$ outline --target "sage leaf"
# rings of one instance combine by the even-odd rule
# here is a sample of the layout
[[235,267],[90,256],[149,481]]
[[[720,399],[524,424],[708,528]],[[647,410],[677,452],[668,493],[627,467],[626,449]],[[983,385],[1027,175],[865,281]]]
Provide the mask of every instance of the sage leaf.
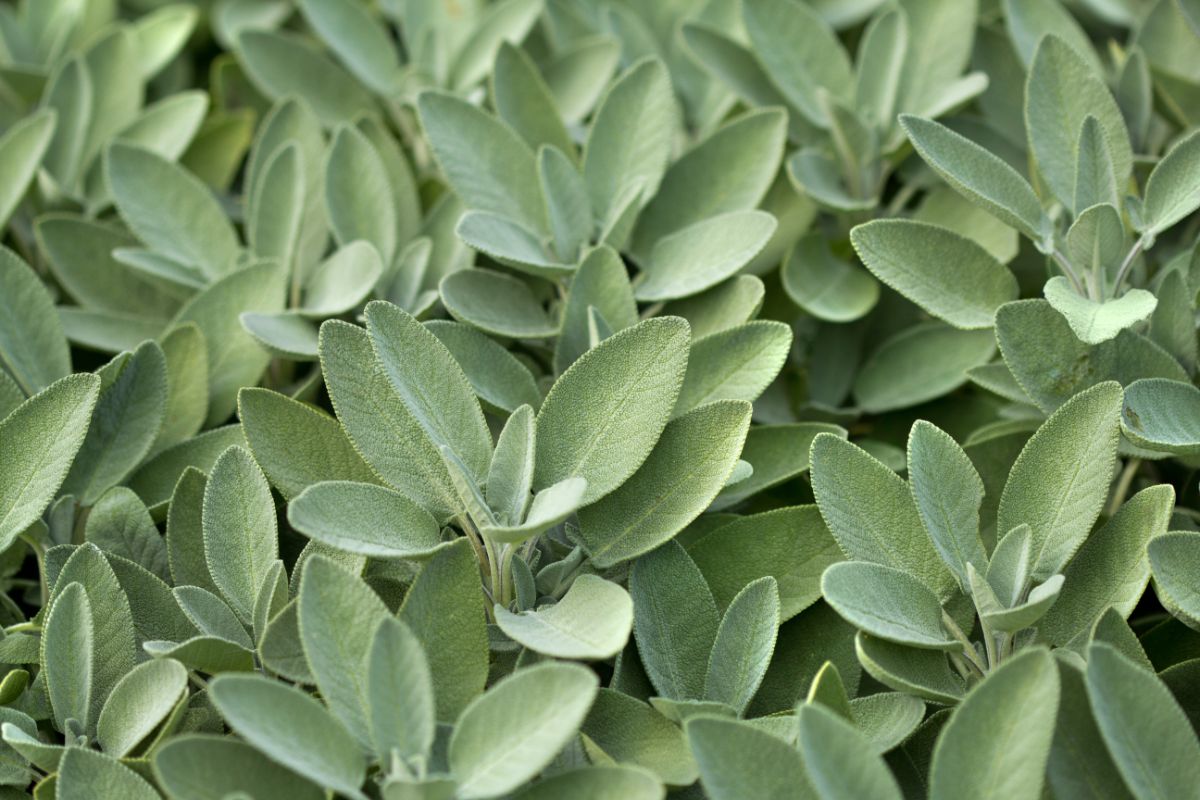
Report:
[[1029,524],[1032,533],[1033,553],[1032,579],[1040,582],[1062,569],[1087,536],[1105,501],[1115,464],[1121,402],[1120,386],[1107,381],[1078,394],[1052,415],[1031,438],[1014,464],[1000,500],[997,530],[1010,530],[1020,524]]
[[[1003,664],[968,694],[951,715],[938,739],[934,752],[929,781],[931,798],[973,797],[1036,798],[1041,795],[1059,701],[1059,681],[1057,668],[1048,652],[1042,649],[1031,649],[1015,656]],[[1010,734],[1002,738],[991,734],[998,728]]]
[[233,729],[270,759],[321,785],[353,798],[365,797],[360,789],[366,770],[365,761],[354,740],[345,729],[319,702],[298,689],[257,675],[219,675],[210,685],[210,698]]
[[243,622],[252,622],[254,601],[265,574],[278,555],[277,526],[274,503],[266,479],[248,451],[236,446],[225,451],[214,464],[204,492],[202,522],[205,559],[214,582]]
[[32,269],[18,256],[6,248],[0,248],[0,332],[0,367],[12,377],[27,397],[34,395],[71,372],[71,360],[66,338],[47,291]]
[[309,485],[288,504],[288,521],[292,527],[317,541],[341,550],[374,558],[426,558],[443,545],[437,520],[407,496],[393,490],[372,484],[347,481],[324,481]]
[[1052,307],[1066,318],[1076,336],[1086,344],[1097,344],[1113,339],[1123,330],[1134,326],[1150,317],[1157,305],[1157,298],[1149,292],[1139,289],[1131,289],[1117,299],[1099,302],[1084,297],[1071,288],[1067,278],[1058,276],[1049,280],[1044,288],[1045,297]]
[[1200,192],[1196,190],[1195,172],[1197,160],[1196,155],[1200,148],[1200,136],[1193,134],[1174,145],[1155,167],[1146,183],[1143,207],[1143,217],[1146,234],[1157,235],[1200,207]]
[[1171,797],[1179,791],[1187,792],[1198,770],[1200,745],[1194,731],[1169,691],[1156,676],[1142,669],[1108,645],[1096,643],[1087,650],[1087,684],[1088,696],[1097,725],[1120,774],[1135,797]]
[[649,457],[623,486],[582,510],[579,516],[579,539],[597,565],[607,566],[634,558],[657,547],[680,531],[706,508],[728,479],[740,452],[750,421],[750,405],[739,401],[721,401],[701,406],[669,423]]
[[920,156],[945,180],[962,195],[1028,237],[1040,248],[1048,247],[1050,224],[1039,200],[1026,180],[1001,159],[968,139],[933,121],[909,115],[901,115],[900,122]]
[[808,779],[823,800],[847,800],[851,798],[870,797],[882,800],[902,797],[900,790],[890,772],[880,757],[874,753],[868,740],[849,723],[819,705],[807,704],[798,710],[799,747],[804,757]]
[[1017,297],[1017,282],[1009,269],[999,262],[985,249],[971,240],[941,227],[908,220],[878,220],[855,228],[850,235],[856,251],[875,276],[931,314],[959,329],[991,328],[997,308]]
[[73,460],[85,439],[102,380],[96,375],[82,374],[63,378],[26,401],[0,421],[0,461],[6,465],[0,484],[0,542],[9,545],[30,525],[36,521],[53,500],[67,475]]
[[633,604],[628,594],[620,586],[593,575],[582,575],[575,579],[570,588],[559,602],[536,610],[515,614],[500,606],[495,609],[497,623],[504,633],[523,646],[540,653],[561,659],[592,660],[612,657],[624,648],[633,627]]
[[1186,455],[1200,454],[1200,392],[1191,383],[1162,379],[1144,379],[1133,382],[1126,388],[1121,420],[1121,432],[1137,445],[1151,450]]
[[822,593],[827,602],[845,619],[871,635],[896,643],[921,648],[953,651],[963,646],[945,631],[942,624],[942,607],[936,596],[918,580],[905,572],[869,562],[845,562],[827,567],[821,582]]
[[583,667],[569,664],[543,664],[526,669],[503,680],[464,709],[449,743],[449,766],[458,783],[458,796],[465,798],[486,798],[509,792],[542,770],[577,731],[594,699],[598,686],[597,678]]
[[648,320],[616,334],[583,355],[554,385],[538,413],[535,489],[541,489],[570,477],[584,477],[588,483],[583,503],[591,503],[623,484],[646,459],[666,424],[679,393],[687,361],[689,332],[685,321],[670,317]]
[[767,576],[749,583],[730,603],[718,628],[709,660],[703,699],[724,703],[743,713],[761,684],[774,650],[780,615],[780,601],[777,585],[773,577]]
[[713,800],[733,800],[748,794],[766,800],[777,800],[816,797],[810,786],[801,755],[794,747],[770,733],[758,729],[745,722],[708,716],[701,716],[687,721],[685,730],[700,772],[700,782]]

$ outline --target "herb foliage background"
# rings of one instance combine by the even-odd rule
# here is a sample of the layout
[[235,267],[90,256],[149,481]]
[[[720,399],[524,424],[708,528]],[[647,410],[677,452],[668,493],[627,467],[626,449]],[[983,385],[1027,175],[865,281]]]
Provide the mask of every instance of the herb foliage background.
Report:
[[1200,792],[1200,399],[1196,310],[1200,289],[1200,3],[1165,0],[4,0],[0,19],[0,798],[233,800],[547,798],[1190,798]]

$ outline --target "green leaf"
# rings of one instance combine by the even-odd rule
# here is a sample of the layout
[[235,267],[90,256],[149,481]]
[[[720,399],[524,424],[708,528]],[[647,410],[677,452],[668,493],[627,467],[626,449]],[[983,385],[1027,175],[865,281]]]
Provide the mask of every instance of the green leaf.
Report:
[[100,797],[118,797],[130,800],[158,800],[159,794],[143,777],[111,756],[79,747],[71,747],[64,751],[55,782],[55,797],[64,800],[89,800]]
[[331,47],[339,59],[357,78],[379,94],[390,95],[397,91],[402,80],[400,63],[395,44],[387,28],[376,20],[363,5],[353,0],[301,0],[299,6],[306,20]]
[[144,739],[148,737],[173,710],[187,690],[187,672],[179,662],[167,659],[144,662],[133,669],[115,685],[101,712],[97,726],[97,740],[105,752],[116,757],[126,756]]
[[854,395],[860,407],[865,411],[875,413],[911,407],[943,396],[967,382],[967,371],[987,363],[995,352],[995,338],[990,330],[959,330],[939,322],[925,322],[903,330],[883,342],[862,366],[854,383]]
[[1074,202],[1081,127],[1089,116],[1098,120],[1111,156],[1113,172],[1118,185],[1124,185],[1131,173],[1132,155],[1125,118],[1099,72],[1081,56],[1075,48],[1051,32],[1040,40],[1031,64],[1026,89],[1025,115],[1030,146],[1040,172],[1054,194],[1068,207]]
[[919,579],[939,597],[945,600],[956,587],[956,580],[939,556],[925,529],[909,487],[898,475],[860,448],[833,434],[819,434],[813,441],[811,450],[813,490],[823,518],[844,552],[850,557],[902,570]]
[[245,446],[245,440],[241,426],[234,424],[207,431],[169,448],[150,459],[137,470],[128,482],[129,487],[137,493],[156,518],[160,518],[165,512],[173,491],[182,474],[190,467],[203,472],[211,469],[221,454],[230,446]]
[[440,454],[376,358],[370,337],[364,329],[339,321],[327,321],[320,329],[320,354],[323,375],[338,419],[355,448],[383,482],[416,500],[440,520],[457,513],[458,501]]
[[1147,559],[1147,544],[1166,531],[1174,504],[1174,492],[1170,486],[1156,485],[1139,492],[1129,500],[1097,531],[1090,535],[1065,570],[1065,584],[1059,599],[1037,626],[1039,638],[1049,644],[1080,649],[1098,620],[1108,608],[1115,609],[1123,619],[1130,615],[1144,592],[1150,572],[1150,563]]
[[958,328],[967,329],[991,328],[998,307],[1017,298],[1017,284],[1012,272],[978,243],[942,227],[909,220],[879,220],[855,227],[850,237],[859,256],[876,277],[931,314]]
[[235,409],[237,393],[241,387],[255,385],[268,365],[270,356],[241,325],[240,316],[246,312],[275,312],[283,309],[285,276],[272,262],[261,262],[238,270],[217,280],[197,295],[182,308],[169,327],[173,330],[190,322],[198,326],[207,345],[209,388],[209,407],[206,422],[209,426],[224,422]]
[[403,494],[381,486],[347,481],[326,481],[312,484],[295,497],[288,506],[288,521],[293,528],[319,542],[344,551],[374,558],[418,558],[427,557],[444,545],[437,520],[424,509]]
[[1134,326],[1150,317],[1157,305],[1157,298],[1149,292],[1141,289],[1130,289],[1118,299],[1098,302],[1080,294],[1073,289],[1066,277],[1058,276],[1049,280],[1044,288],[1045,297],[1052,307],[1064,316],[1078,338],[1086,344],[1096,344],[1113,339],[1123,330]]
[[555,604],[516,614],[497,604],[495,610],[497,624],[509,638],[536,652],[556,658],[579,660],[598,660],[613,657],[625,647],[633,626],[633,605],[628,593],[618,585],[586,573],[575,579],[566,594]]
[[855,639],[855,649],[858,660],[871,677],[891,688],[938,704],[953,705],[963,697],[965,691],[963,679],[952,670],[945,654],[940,651],[903,646],[870,636],[860,631]]
[[664,175],[677,125],[675,101],[667,68],[660,60],[647,58],[632,65],[610,85],[594,116],[584,149],[583,172],[595,218],[607,229],[630,200],[638,195],[649,197],[655,194]]
[[305,315],[315,319],[342,314],[354,308],[366,298],[384,273],[384,264],[377,249],[365,241],[359,240],[345,245],[315,267],[306,280],[304,291],[304,303],[300,310]]
[[661,696],[678,700],[702,698],[709,657],[720,626],[716,608],[702,574],[684,550],[675,541],[669,543],[635,561],[630,574],[629,584],[634,603],[634,628],[639,654],[649,679]]
[[751,409],[748,403],[737,401],[720,401],[701,406],[669,423],[649,457],[623,486],[580,512],[578,537],[596,565],[606,567],[648,552],[674,536],[707,508],[727,481],[738,458],[750,423]]
[[587,488],[587,480],[573,476],[535,493],[522,524],[506,525],[485,524],[480,526],[480,533],[494,542],[509,544],[519,544],[563,523],[581,507]]
[[579,800],[658,800],[664,796],[664,790],[660,782],[650,773],[645,770],[626,766],[606,764],[572,769],[545,779],[521,791],[514,797],[518,800],[552,800],[563,797],[579,798]]
[[1156,593],[1162,603],[1184,623],[1193,628],[1200,628],[1200,593],[1193,565],[1196,554],[1200,547],[1200,537],[1185,531],[1175,531],[1152,538],[1148,545],[1148,555],[1155,582]]
[[562,315],[561,330],[555,345],[555,371],[561,374],[591,347],[588,325],[589,309],[595,308],[616,332],[637,324],[638,318],[637,307],[625,265],[616,251],[606,246],[600,246],[586,255],[572,278]]
[[468,89],[484,77],[495,58],[502,42],[520,43],[537,20],[542,10],[542,4],[537,0],[507,0],[490,6],[482,13],[471,34],[463,43],[452,66],[450,80],[453,87],[459,91]]
[[48,292],[33,270],[18,256],[6,248],[0,248],[0,367],[11,375],[27,396],[38,393],[60,378],[71,373],[70,354],[65,335]]
[[[245,627],[228,604],[215,594],[196,586],[178,586],[171,590],[179,606],[198,630],[205,635],[220,638],[239,645],[248,651],[255,646]],[[269,576],[263,585],[272,583]]]
[[484,688],[488,675],[488,639],[485,619],[480,608],[482,593],[479,566],[467,541],[460,539],[436,554],[424,567],[406,595],[399,615],[421,642],[428,659],[433,680],[439,721],[452,721]]
[[367,711],[374,749],[382,762],[395,754],[407,759],[427,756],[433,744],[436,727],[433,686],[428,664],[419,642],[406,625],[395,618],[388,617],[377,627],[367,655],[367,691],[369,699]]
[[870,562],[850,561],[832,565],[826,569],[821,582],[822,593],[826,601],[845,619],[871,635],[899,644],[920,648],[952,651],[961,650],[962,645],[945,631],[942,623],[943,611],[938,598],[919,580],[906,572]]
[[62,733],[72,738],[82,733],[93,721],[89,719],[91,701],[95,651],[93,644],[94,627],[93,610],[82,584],[72,582],[59,591],[45,623],[45,632],[41,642],[41,660],[45,674],[44,681],[55,724]]
[[214,464],[204,492],[202,522],[205,558],[213,581],[244,623],[252,622],[255,598],[267,572],[278,556],[277,525],[274,503],[266,479],[248,451],[235,445],[225,451]]
[[575,261],[581,249],[592,238],[593,224],[592,210],[583,177],[576,165],[565,152],[575,152],[572,148],[565,151],[553,146],[544,146],[538,149],[537,169],[541,188],[546,207],[556,255],[567,262]]
[[463,370],[477,395],[488,411],[496,410],[511,413],[524,404],[535,407],[541,404],[541,393],[529,368],[515,355],[489,336],[468,326],[443,320],[432,320],[424,324],[448,350]]
[[680,728],[646,703],[610,688],[601,688],[582,728],[585,750],[592,755],[597,749],[605,756],[621,764],[630,764],[650,770],[667,784],[684,786],[695,782],[697,775],[696,766]]
[[254,193],[248,200],[246,235],[250,249],[260,257],[277,259],[284,270],[290,273],[293,269],[304,212],[305,170],[299,143],[292,142],[274,152],[262,169],[262,174],[254,188]]
[[792,342],[792,331],[788,325],[772,320],[754,320],[694,341],[675,413],[681,414],[707,403],[723,400],[755,401],[775,379],[786,362]]
[[820,103],[820,90],[824,89],[834,96],[848,96],[853,90],[854,79],[848,55],[831,29],[808,5],[790,0],[758,0],[743,6],[743,19],[756,55],[772,82],[803,115],[810,123],[824,127],[829,124]]
[[0,479],[0,542],[6,550],[21,532],[37,520],[55,497],[85,437],[100,390],[100,377],[88,374],[67,376],[26,401],[0,421],[0,463],[5,464]]
[[958,578],[961,586],[967,587],[967,565],[971,564],[979,571],[986,570],[988,559],[979,535],[979,517],[985,491],[983,482],[970,459],[950,435],[925,420],[917,420],[910,431],[907,452],[907,465],[911,490],[920,517],[938,553]]
[[583,503],[593,502],[623,484],[643,463],[666,425],[679,393],[687,361],[689,330],[684,320],[667,316],[649,320],[615,334],[579,358],[553,386],[538,414],[535,489],[543,488],[570,477],[583,477],[589,482]]
[[536,438],[535,419],[531,408],[526,405],[515,410],[508,418],[498,438],[489,469],[486,486],[486,498],[488,506],[496,515],[498,522],[503,525],[517,525],[523,520],[530,501],[533,476]]
[[165,414],[168,388],[165,358],[162,349],[155,343],[148,340],[131,353],[120,355],[100,369],[101,389],[88,432],[62,488],[64,492],[75,495],[82,506],[93,506],[103,493],[124,479],[143,459],[158,436]]
[[835,425],[824,423],[791,423],[779,425],[752,425],[742,449],[741,459],[753,465],[753,474],[738,483],[726,486],[711,506],[714,511],[729,507],[760,492],[786,481],[808,470],[808,456],[812,441],[819,434],[825,432],[844,435],[844,430]]
[[851,800],[868,797],[883,800],[902,797],[900,790],[886,765],[866,738],[851,724],[832,712],[818,705],[804,704],[798,710],[799,748],[804,757],[808,778],[821,800]]
[[344,69],[332,61],[305,39],[293,34],[248,28],[238,33],[236,51],[247,76],[255,86],[272,98],[301,97],[327,127],[350,121],[358,115],[371,109],[374,104],[370,94]]
[[457,796],[464,798],[487,798],[510,792],[540,772],[575,735],[596,695],[598,680],[592,672],[578,665],[564,664],[542,664],[519,671],[497,683],[491,690],[474,701],[463,711],[449,742],[449,767],[458,784]]
[[321,556],[315,556],[305,563],[298,596],[298,617],[300,634],[309,665],[325,703],[364,748],[373,742],[368,720],[371,709],[371,698],[368,687],[368,657],[379,625],[390,616],[387,608],[369,586],[357,576]]
[[635,286],[635,295],[639,301],[659,301],[681,298],[696,294],[717,284],[736,273],[759,253],[771,238],[777,227],[776,219],[764,211],[749,210],[726,212],[694,223],[658,239],[642,267],[644,278]]
[[1038,198],[1026,180],[1002,159],[971,141],[936,122],[909,115],[902,115],[899,120],[917,151],[930,167],[959,193],[1031,239],[1041,249],[1048,249],[1051,226]]
[[[56,589],[77,582],[85,589],[92,612],[92,689],[90,694],[89,737],[93,734],[104,701],[114,686],[135,664],[135,635],[133,619],[129,601],[107,559],[95,545],[86,543],[77,547],[64,564],[55,582]],[[52,593],[51,607],[57,599],[57,591]]]
[[446,446],[465,464],[475,478],[485,475],[491,457],[492,441],[481,410],[469,383],[450,353],[424,326],[397,306],[382,302],[373,302],[367,306],[366,316],[373,349],[384,372],[409,413],[436,446]]
[[1096,722],[1116,766],[1134,796],[1141,798],[1186,796],[1200,779],[1200,744],[1186,716],[1161,680],[1105,644],[1092,644],[1087,651],[1087,691]]
[[1077,219],[1087,209],[1098,204],[1108,205],[1115,209],[1121,207],[1120,183],[1114,172],[1114,165],[1106,134],[1096,117],[1089,114],[1083,120],[1079,133],[1074,183],[1073,206]]
[[[496,51],[491,80],[493,100],[499,117],[507,123],[535,150],[545,145],[557,151],[559,156],[575,152],[575,146],[563,123],[550,90],[531,58],[523,50],[504,40]],[[568,158],[562,166],[573,166]],[[539,158],[544,160],[544,154],[539,151]],[[539,166],[539,171],[544,177],[545,173]]]
[[494,213],[512,219],[530,231],[541,232],[546,228],[545,211],[540,192],[534,153],[508,125],[465,101],[445,94],[426,92],[419,97],[420,119],[430,146],[447,181],[467,208]]
[[743,713],[761,684],[774,651],[780,619],[780,599],[775,579],[769,576],[752,581],[730,603],[719,626],[710,656],[703,699],[724,703],[734,708],[739,715]]
[[816,234],[808,234],[801,238],[786,255],[780,274],[784,290],[790,299],[812,316],[830,322],[849,322],[865,316],[877,304],[880,295],[879,284],[868,273],[848,262],[833,255],[825,238]]
[[317,701],[298,689],[258,675],[227,675],[217,676],[210,684],[209,696],[230,727],[270,759],[317,783],[353,798],[364,798],[360,788],[366,773],[366,765],[358,746],[343,726]]
[[1033,556],[1032,578],[1039,582],[1060,571],[1087,537],[1106,500],[1115,465],[1121,403],[1120,386],[1107,382],[1080,393],[1066,403],[1047,420],[1030,439],[1013,466],[1000,499],[997,530],[1007,531],[1021,524],[1028,524],[1032,532]]
[[751,111],[726,123],[672,163],[665,174],[657,193],[640,215],[633,239],[633,250],[637,253],[649,253],[663,238],[698,222],[724,214],[755,208],[765,195],[777,173],[785,139],[787,118],[782,109],[765,108]]
[[122,485],[107,491],[91,509],[84,527],[84,539],[95,544],[107,553],[124,557],[164,580],[169,578],[168,556],[166,543],[159,533],[147,508],[133,491]]
[[105,171],[115,201],[124,221],[142,241],[159,253],[185,265],[197,267],[210,279],[230,272],[234,267],[240,246],[235,231],[209,189],[197,178],[179,166],[141,147],[119,143],[109,146],[105,158]]
[[1151,450],[1182,455],[1194,455],[1200,452],[1200,393],[1191,383],[1161,379],[1143,379],[1135,382],[1126,387],[1121,420],[1121,431],[1135,444]]
[[549,316],[529,285],[520,279],[497,271],[480,269],[471,269],[450,273],[439,283],[439,291],[445,307],[456,319],[495,336],[510,338],[536,339],[553,337],[558,331],[557,323]]
[[1200,207],[1200,183],[1197,179],[1197,165],[1200,161],[1197,156],[1200,151],[1200,135],[1192,134],[1175,144],[1162,158],[1152,171],[1146,185],[1142,212],[1145,232],[1152,236],[1159,234]]
[[253,797],[276,794],[297,800],[322,800],[325,792],[290,770],[268,759],[246,743],[232,737],[188,734],[171,738],[154,755],[152,764],[157,782],[173,797],[183,800],[222,800],[238,792],[244,792]]
[[166,362],[168,392],[162,425],[151,451],[152,456],[199,433],[204,424],[208,409],[208,388],[207,345],[199,327],[193,324],[186,324],[175,328],[161,338],[160,343]]
[[375,247],[385,264],[391,264],[397,250],[396,212],[388,175],[382,159],[368,138],[354,126],[344,125],[337,130],[331,143],[325,166],[325,207],[335,239],[344,246],[359,240],[366,241]]
[[744,587],[766,575],[774,578],[778,587],[781,621],[787,621],[820,599],[820,576],[826,567],[843,559],[842,554],[814,505],[784,508],[740,517],[711,531],[689,548],[689,554],[704,575],[719,609],[726,609]]
[[292,499],[311,485],[331,480],[352,480],[365,483],[374,482],[374,474],[355,450],[337,421],[313,407],[267,389],[248,387],[238,393],[238,411],[249,448],[273,486],[277,488],[285,499]]
[[1168,353],[1145,337],[1130,331],[1123,331],[1113,340],[1092,346],[1080,342],[1065,319],[1044,300],[1023,300],[1005,305],[997,314],[996,337],[1008,367],[1019,384],[1038,407],[1047,412],[1053,411],[1080,391],[1109,380],[1115,380],[1126,386],[1141,378],[1167,378],[1180,381],[1188,381],[1186,373]]
[[1037,800],[1041,795],[1059,700],[1059,683],[1057,667],[1046,649],[1032,649],[1020,653],[1004,663],[973,689],[953,712],[940,734],[934,752],[929,781],[931,800],[969,797]]
[[56,213],[39,217],[34,227],[38,245],[45,255],[52,273],[69,295],[86,307],[120,313],[135,308],[141,314],[156,316],[172,312],[178,306],[178,300],[171,291],[147,279],[111,255],[112,250],[132,246],[135,242],[128,234],[115,228],[74,215]]
[[801,754],[786,741],[744,722],[709,716],[700,716],[687,721],[684,729],[699,767],[701,784],[712,800],[739,800],[748,796],[765,800],[803,800],[816,796],[810,787]]
[[0,191],[0,226],[7,225],[9,219],[21,201],[50,145],[56,126],[57,114],[53,109],[47,108],[30,115],[11,125],[0,139],[0,163],[6,176],[4,188]]

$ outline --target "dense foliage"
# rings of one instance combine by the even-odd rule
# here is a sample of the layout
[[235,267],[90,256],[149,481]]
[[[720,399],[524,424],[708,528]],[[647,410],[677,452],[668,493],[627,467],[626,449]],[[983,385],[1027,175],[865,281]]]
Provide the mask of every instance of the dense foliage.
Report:
[[2,0],[0,29],[0,799],[147,800],[753,799],[1188,798],[1200,797],[1200,388],[1196,385],[1200,275],[1200,1],[1181,0]]

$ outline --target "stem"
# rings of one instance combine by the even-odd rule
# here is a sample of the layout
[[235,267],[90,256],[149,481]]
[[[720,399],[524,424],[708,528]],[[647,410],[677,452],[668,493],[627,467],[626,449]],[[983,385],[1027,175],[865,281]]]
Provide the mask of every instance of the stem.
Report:
[[979,617],[980,625],[982,630],[987,661],[989,669],[993,669],[998,666],[1000,659],[995,644],[995,637],[986,621],[982,616]]
[[49,598],[46,578],[45,563],[45,549],[42,544],[32,537],[20,536],[34,553],[38,570],[40,590],[41,606],[43,609],[47,606]]
[[918,190],[916,183],[909,183],[899,190],[887,207],[886,215],[890,217],[896,216],[902,211],[909,201]]
[[1126,463],[1119,477],[1106,513],[1111,517],[1116,514],[1125,500],[1137,471],[1141,464],[1141,459],[1133,456]]
[[974,646],[950,616],[943,609],[942,616],[943,623],[949,631],[964,647],[964,654],[975,668],[982,674],[987,674],[987,668],[979,658]]
[[1114,281],[1113,290],[1114,295],[1118,292],[1122,284],[1128,275],[1136,259],[1145,247],[1146,240],[1144,235],[1134,244],[1125,258],[1120,267]]
[[1056,248],[1052,253],[1052,257],[1069,280],[1078,293],[1082,295],[1087,294],[1090,298],[1092,293],[1086,290],[1078,274],[1061,251]]

